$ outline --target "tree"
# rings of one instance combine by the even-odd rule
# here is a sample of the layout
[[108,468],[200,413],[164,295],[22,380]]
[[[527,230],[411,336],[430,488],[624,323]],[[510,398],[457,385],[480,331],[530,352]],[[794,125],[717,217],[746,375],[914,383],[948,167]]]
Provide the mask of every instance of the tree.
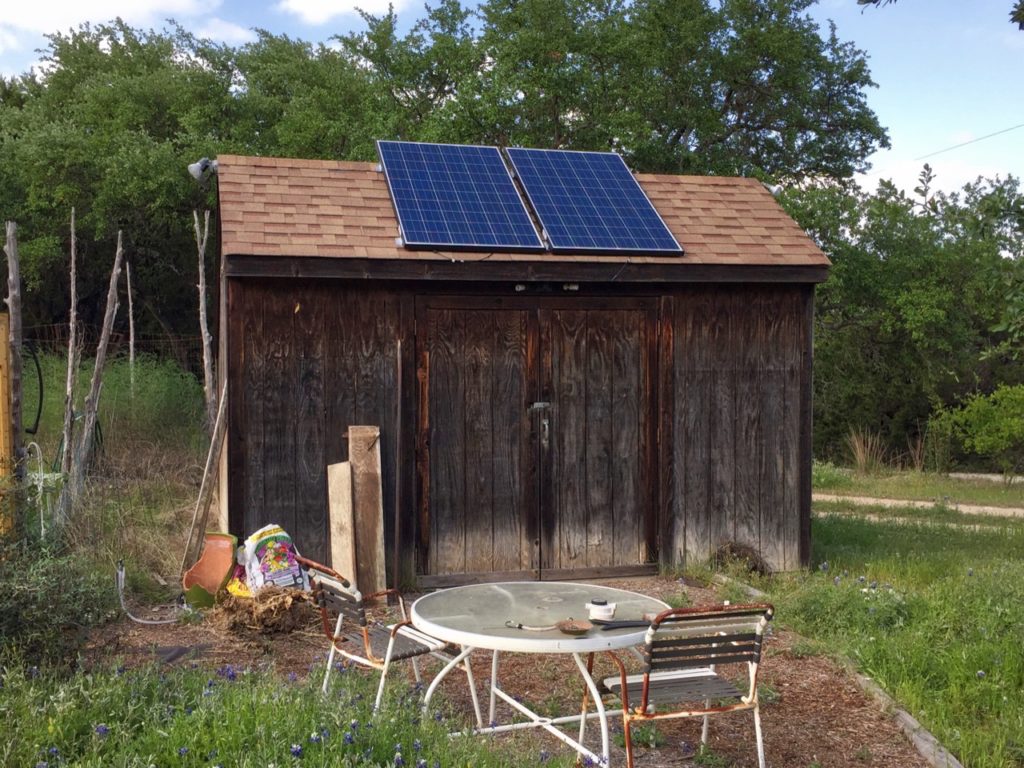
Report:
[[1016,360],[997,352],[1004,336],[994,329],[1005,311],[1004,276],[1023,253],[1013,250],[1002,216],[1007,199],[1019,199],[1016,179],[977,181],[956,194],[930,193],[930,172],[927,167],[915,196],[908,196],[884,181],[873,195],[832,184],[790,190],[782,197],[787,210],[808,230],[834,263],[830,277],[816,292],[814,409],[815,451],[828,457],[844,451],[843,441],[852,427],[881,433],[891,450],[900,451],[921,434],[934,408],[953,405],[976,391],[990,391],[1000,383],[1019,383],[1024,375],[1024,369]]
[[[1010,22],[1018,25],[1019,29],[1024,30],[1024,0],[1016,0],[1010,11],[1009,18]],[[896,2],[896,0],[857,0],[859,5],[865,5],[884,6]]]

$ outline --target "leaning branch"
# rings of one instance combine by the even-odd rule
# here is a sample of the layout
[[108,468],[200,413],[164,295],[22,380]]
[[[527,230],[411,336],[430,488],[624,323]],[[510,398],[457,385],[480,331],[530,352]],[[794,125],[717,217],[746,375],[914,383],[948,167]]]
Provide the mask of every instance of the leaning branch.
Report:
[[110,279],[103,325],[97,349],[95,363],[89,393],[85,402],[84,424],[75,448],[75,453],[68,483],[65,487],[66,502],[62,493],[61,506],[65,514],[67,509],[75,507],[84,490],[86,471],[92,457],[93,437],[95,432],[105,359],[114,320],[118,307],[117,288],[123,260],[122,232],[119,230],[115,259]]
[[212,436],[214,431],[218,408],[214,380],[212,358],[212,339],[208,325],[205,268],[205,256],[209,233],[210,211],[206,209],[203,228],[201,232],[198,213],[194,211],[194,225],[198,256],[198,269],[199,319],[202,342],[204,381],[204,393],[206,404],[208,428]]

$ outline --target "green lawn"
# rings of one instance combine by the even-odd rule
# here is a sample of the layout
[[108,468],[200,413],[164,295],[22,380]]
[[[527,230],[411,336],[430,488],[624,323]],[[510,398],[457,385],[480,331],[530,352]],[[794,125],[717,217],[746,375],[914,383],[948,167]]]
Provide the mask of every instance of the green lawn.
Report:
[[939,504],[952,505],[956,503],[1013,507],[1024,507],[1024,483],[1018,482],[1008,485],[1002,482],[955,479],[945,475],[907,471],[894,471],[878,475],[857,475],[851,470],[835,467],[829,464],[815,463],[812,473],[813,490],[817,492],[856,496],[933,501]]
[[939,509],[934,512],[886,510],[887,519],[871,521],[851,508],[835,515],[817,506],[812,526],[813,568],[810,573],[782,575],[763,585],[771,594],[781,622],[837,654],[847,656],[888,691],[967,766],[985,768],[1024,766],[1024,521],[966,516]]

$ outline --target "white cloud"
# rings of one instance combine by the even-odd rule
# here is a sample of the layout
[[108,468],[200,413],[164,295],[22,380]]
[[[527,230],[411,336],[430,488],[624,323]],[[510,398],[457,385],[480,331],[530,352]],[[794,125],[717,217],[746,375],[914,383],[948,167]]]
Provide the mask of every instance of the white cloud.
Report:
[[171,17],[186,17],[207,13],[215,8],[220,2],[205,2],[201,0],[47,0],[47,2],[13,2],[7,4],[0,19],[0,32],[6,34],[22,32],[35,33],[49,33],[74,28],[84,22],[101,23],[120,17],[130,24],[139,25],[155,24]]
[[219,18],[214,17],[204,21],[196,31],[197,37],[206,38],[232,45],[236,45],[254,40],[256,36],[252,30],[239,25]]
[[22,46],[17,36],[13,31],[4,28],[0,25],[0,55],[8,54],[14,51],[21,50]]
[[[280,0],[276,7],[279,11],[296,16],[304,23],[311,26],[323,25],[335,17],[345,15],[355,15],[357,8],[373,15],[379,15],[387,13],[390,0]],[[398,0],[393,3],[396,12],[400,10],[407,5],[407,0]]]

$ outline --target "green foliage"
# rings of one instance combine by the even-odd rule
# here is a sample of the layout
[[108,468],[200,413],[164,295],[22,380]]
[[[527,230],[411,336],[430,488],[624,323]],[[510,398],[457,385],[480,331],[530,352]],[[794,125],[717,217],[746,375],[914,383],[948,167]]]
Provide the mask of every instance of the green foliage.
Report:
[[926,167],[919,187],[911,197],[884,181],[873,195],[830,183],[788,190],[781,199],[787,209],[821,246],[833,263],[829,279],[817,289],[815,327],[814,428],[815,456],[834,459],[843,455],[851,428],[880,435],[887,453],[898,454],[920,437],[932,413],[979,390],[990,391],[999,383],[1016,384],[1024,378],[1024,367],[1010,356],[997,352],[1005,333],[994,330],[1006,307],[1005,277],[1024,256],[1024,219],[1015,212],[1024,202],[1017,179],[974,182],[956,193],[931,193],[931,171]]
[[87,630],[108,619],[114,606],[113,572],[88,556],[88,551],[73,552],[56,545],[22,541],[14,544],[0,544],[0,652],[16,652],[27,664],[65,666],[74,664]]
[[[482,740],[447,736],[453,725],[446,717],[421,719],[419,692],[400,683],[390,687],[384,708],[371,722],[370,711],[374,696],[375,677],[353,670],[344,673],[327,700],[321,695],[316,674],[305,680],[289,680],[268,670],[237,669],[228,664],[216,670],[152,668],[127,671],[113,668],[65,677],[27,671],[15,656],[0,657],[0,714],[5,724],[5,738],[0,753],[4,765],[35,765],[39,762],[90,767],[117,765],[254,766],[307,764],[348,768],[423,763],[488,768],[541,764],[544,757],[504,753]],[[569,762],[554,758],[545,765],[565,766]]]
[[1024,717],[1024,703],[1018,694],[1024,677],[1024,654],[1019,641],[1024,625],[1018,607],[1024,598],[1024,522],[1003,520],[978,528],[962,526],[962,519],[948,525],[942,512],[924,518],[918,510],[912,522],[895,520],[882,523],[836,515],[813,520],[814,560],[829,562],[828,570],[776,577],[770,588],[778,619],[812,640],[853,659],[864,673],[873,677],[965,764],[985,768],[1012,765]]
[[957,414],[957,421],[963,432],[966,447],[995,461],[1006,476],[1016,474],[1024,465],[1024,386],[1001,386],[988,396],[980,395],[972,396]]

